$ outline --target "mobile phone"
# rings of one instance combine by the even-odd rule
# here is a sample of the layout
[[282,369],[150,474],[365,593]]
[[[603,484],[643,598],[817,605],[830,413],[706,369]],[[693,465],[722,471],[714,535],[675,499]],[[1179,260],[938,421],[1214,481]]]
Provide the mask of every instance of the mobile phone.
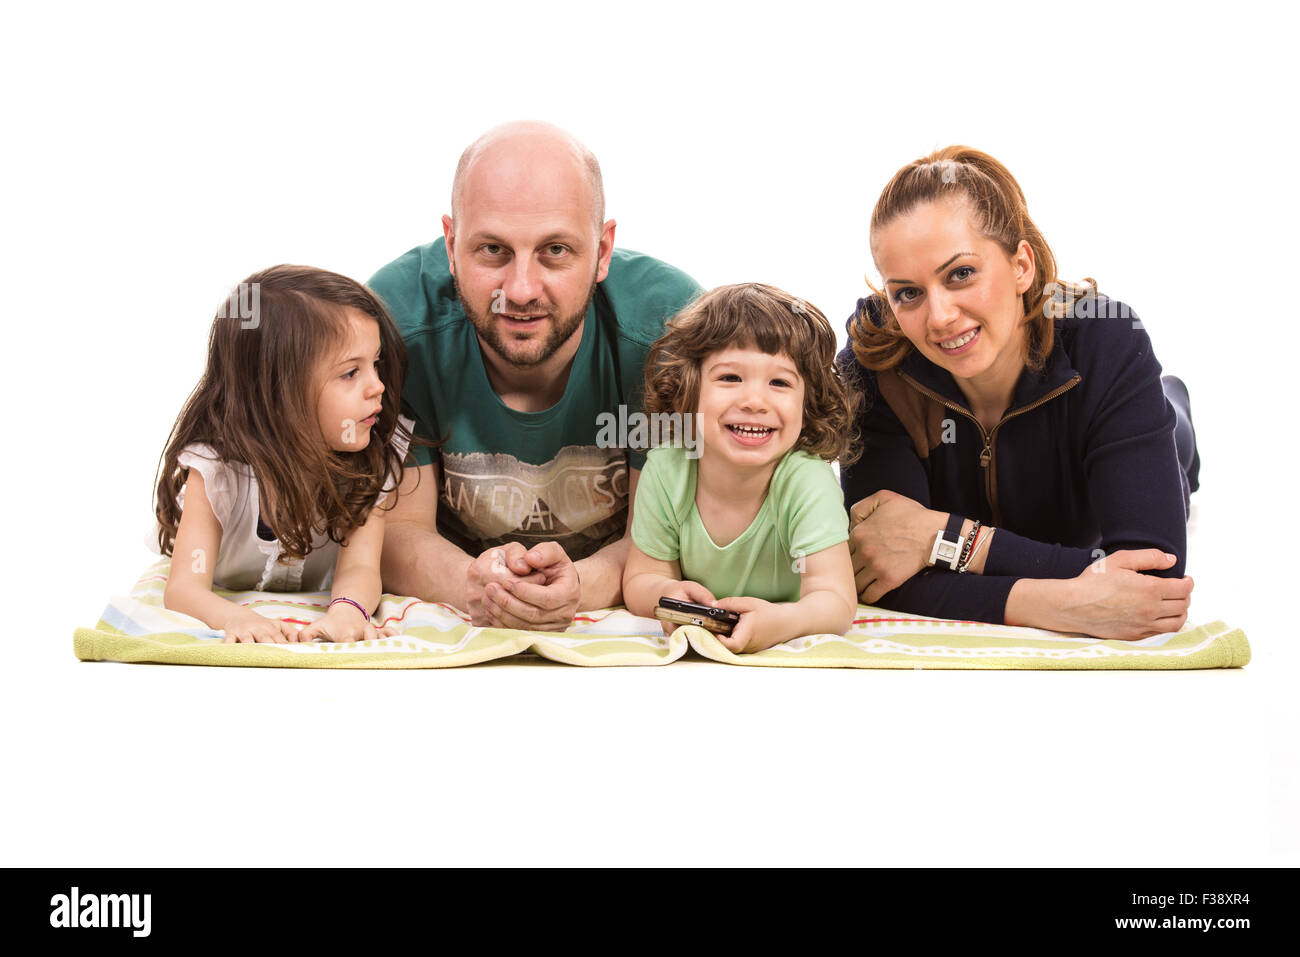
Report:
[[699,626],[718,634],[729,635],[739,621],[738,613],[721,608],[665,597],[660,599],[659,603],[655,610],[655,618],[676,623]]

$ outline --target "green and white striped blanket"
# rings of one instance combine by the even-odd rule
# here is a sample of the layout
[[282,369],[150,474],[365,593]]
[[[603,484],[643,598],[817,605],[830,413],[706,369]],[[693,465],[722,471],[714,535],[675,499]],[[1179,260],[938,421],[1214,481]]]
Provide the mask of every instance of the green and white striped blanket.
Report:
[[[353,644],[223,644],[221,634],[194,618],[165,609],[161,602],[170,562],[163,558],[148,569],[128,595],[113,598],[94,629],[76,629],[73,650],[81,660],[268,667],[393,669],[456,667],[530,652],[550,660],[584,666],[665,665],[684,657],[689,647],[712,661],[753,666],[912,669],[1159,670],[1244,667],[1251,657],[1245,633],[1218,622],[1133,642],[1112,641],[1026,628],[924,618],[862,605],[847,636],[810,635],[753,655],[734,655],[704,629],[684,625],[665,637],[657,620],[635,617],[623,608],[580,613],[565,633],[476,628],[454,607],[385,594],[375,618],[382,623],[397,623],[402,629],[398,636]],[[292,594],[218,591],[220,595],[254,608],[264,615],[305,625],[324,614],[330,596],[325,593]]]

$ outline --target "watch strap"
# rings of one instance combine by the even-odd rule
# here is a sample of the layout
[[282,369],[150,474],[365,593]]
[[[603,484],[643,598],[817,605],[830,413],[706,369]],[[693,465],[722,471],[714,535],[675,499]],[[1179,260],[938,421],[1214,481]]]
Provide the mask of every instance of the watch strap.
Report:
[[946,567],[951,570],[957,570],[963,547],[961,530],[965,520],[963,515],[952,513],[944,530],[937,532],[935,538],[928,564],[937,567]]

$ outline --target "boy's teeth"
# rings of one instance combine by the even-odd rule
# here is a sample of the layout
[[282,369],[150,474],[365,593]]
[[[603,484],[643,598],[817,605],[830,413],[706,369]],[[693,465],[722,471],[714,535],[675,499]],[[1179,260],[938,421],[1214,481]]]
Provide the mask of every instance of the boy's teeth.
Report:
[[955,339],[940,343],[941,348],[952,350],[963,346],[973,338],[978,330],[971,330],[971,331]]

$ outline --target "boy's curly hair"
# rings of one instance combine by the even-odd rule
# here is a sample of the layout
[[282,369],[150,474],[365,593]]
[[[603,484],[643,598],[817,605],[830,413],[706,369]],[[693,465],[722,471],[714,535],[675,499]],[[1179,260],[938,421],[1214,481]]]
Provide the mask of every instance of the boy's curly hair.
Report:
[[645,367],[645,406],[648,414],[694,413],[698,407],[702,365],[707,355],[732,347],[753,348],[770,355],[785,354],[794,362],[805,385],[802,433],[795,448],[827,460],[850,464],[860,455],[856,419],[861,396],[846,387],[835,361],[835,339],[832,327],[820,309],[779,289],[759,282],[720,286],[701,295],[668,321],[664,335],[650,348]]

